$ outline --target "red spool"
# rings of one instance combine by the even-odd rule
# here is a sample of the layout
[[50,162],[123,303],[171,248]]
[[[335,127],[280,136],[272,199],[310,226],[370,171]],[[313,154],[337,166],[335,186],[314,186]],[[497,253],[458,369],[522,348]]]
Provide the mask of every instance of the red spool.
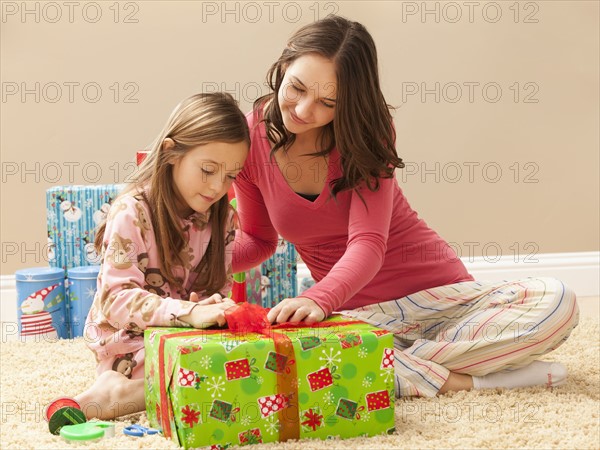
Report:
[[71,398],[63,397],[64,398],[59,398],[51,402],[47,407],[45,413],[45,417],[46,421],[50,421],[50,419],[55,412],[62,408],[67,407],[72,407],[81,410],[81,407],[78,402]]

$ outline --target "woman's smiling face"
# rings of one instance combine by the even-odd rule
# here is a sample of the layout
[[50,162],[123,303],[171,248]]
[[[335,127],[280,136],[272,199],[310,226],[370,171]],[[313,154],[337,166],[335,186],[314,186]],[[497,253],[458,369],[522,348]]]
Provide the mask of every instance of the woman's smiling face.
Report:
[[336,102],[337,80],[334,63],[328,59],[316,54],[309,54],[300,57],[292,62],[287,68],[285,75],[278,93],[278,100],[284,124],[288,131],[297,135],[313,131],[317,132],[324,126],[328,124],[334,119]]

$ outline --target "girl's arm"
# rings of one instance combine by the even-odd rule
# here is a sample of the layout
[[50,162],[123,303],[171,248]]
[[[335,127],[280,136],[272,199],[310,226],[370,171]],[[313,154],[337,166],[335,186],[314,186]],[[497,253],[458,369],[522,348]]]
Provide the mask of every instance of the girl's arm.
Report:
[[102,316],[116,329],[130,329],[135,327],[142,329],[152,326],[188,326],[179,318],[190,313],[197,305],[191,301],[178,300],[168,297],[164,298],[150,291],[168,292],[169,288],[162,278],[156,260],[148,256],[156,252],[153,232],[147,218],[148,212],[143,203],[130,196],[125,196],[112,205],[105,230],[103,260],[99,278],[98,291],[95,301]]

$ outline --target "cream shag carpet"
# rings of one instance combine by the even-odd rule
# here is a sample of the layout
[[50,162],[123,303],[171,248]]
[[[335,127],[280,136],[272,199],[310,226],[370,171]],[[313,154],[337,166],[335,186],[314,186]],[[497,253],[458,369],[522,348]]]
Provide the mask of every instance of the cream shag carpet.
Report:
[[[566,385],[550,390],[541,387],[506,391],[494,390],[453,393],[438,398],[397,400],[396,405],[396,434],[370,438],[360,438],[342,441],[305,441],[256,445],[255,449],[299,449],[315,448],[324,449],[485,448],[600,448],[600,342],[599,325],[597,319],[583,318],[568,341],[545,359],[562,361],[569,368],[569,377]],[[64,395],[73,396],[92,384],[95,373],[95,361],[81,338],[50,343],[2,342],[0,354],[1,424],[0,449],[43,449],[76,448],[130,449],[134,448],[163,449],[178,448],[176,444],[159,436],[129,437],[122,434],[123,427],[134,421],[146,422],[145,414],[131,415],[116,423],[116,437],[91,444],[79,445],[68,443],[49,433],[42,415],[44,405],[53,398]]]

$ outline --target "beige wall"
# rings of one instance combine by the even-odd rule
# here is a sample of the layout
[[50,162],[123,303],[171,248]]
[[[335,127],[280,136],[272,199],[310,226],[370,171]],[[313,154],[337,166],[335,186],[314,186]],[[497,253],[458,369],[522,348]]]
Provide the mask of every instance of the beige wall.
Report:
[[[1,129],[2,184],[1,209],[2,275],[27,266],[47,265],[43,256],[34,250],[45,245],[45,189],[56,184],[87,184],[101,167],[100,183],[122,182],[138,149],[148,144],[163,124],[174,105],[189,94],[219,86],[233,92],[246,112],[263,82],[267,68],[279,54],[287,37],[298,27],[333,10],[368,26],[378,46],[384,92],[389,103],[399,106],[395,116],[399,153],[409,164],[399,179],[414,209],[465,255],[495,255],[498,247],[504,255],[598,250],[599,82],[598,2],[582,1],[484,2],[378,2],[227,2],[146,2],[121,3],[116,9],[113,2],[40,3],[2,2],[1,57],[2,94]],[[440,11],[437,23],[435,13],[421,15],[424,8]],[[431,92],[422,98],[423,88]],[[95,99],[97,86],[102,93]]]

